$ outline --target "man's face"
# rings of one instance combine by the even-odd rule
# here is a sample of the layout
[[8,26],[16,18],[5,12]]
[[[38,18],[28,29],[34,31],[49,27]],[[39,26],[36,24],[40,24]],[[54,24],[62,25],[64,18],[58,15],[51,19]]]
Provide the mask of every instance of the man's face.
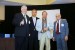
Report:
[[56,17],[57,20],[60,20],[61,19],[61,15],[59,14],[57,14]]
[[32,10],[32,16],[35,17],[36,17],[37,14],[37,10]]
[[47,18],[47,12],[43,12],[42,15],[43,18]]
[[21,12],[26,14],[27,12],[27,7],[23,6],[22,8],[21,6]]

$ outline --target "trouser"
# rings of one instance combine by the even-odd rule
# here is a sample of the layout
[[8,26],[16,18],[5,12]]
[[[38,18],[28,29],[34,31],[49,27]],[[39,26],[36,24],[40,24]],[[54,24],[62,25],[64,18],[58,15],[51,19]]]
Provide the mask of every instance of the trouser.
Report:
[[27,49],[28,47],[28,41],[27,37],[26,37],[19,36],[15,37],[15,50],[29,50]]
[[57,49],[58,50],[68,50],[67,47],[67,41],[65,41],[65,37],[64,36],[63,38],[61,33],[56,36],[56,37]]
[[34,33],[30,35],[32,36],[29,37],[29,50],[39,50],[39,45],[38,34]]
[[43,33],[40,40],[40,50],[44,50],[44,46],[47,46],[45,48],[46,50],[50,50],[50,39],[48,38],[46,33]]

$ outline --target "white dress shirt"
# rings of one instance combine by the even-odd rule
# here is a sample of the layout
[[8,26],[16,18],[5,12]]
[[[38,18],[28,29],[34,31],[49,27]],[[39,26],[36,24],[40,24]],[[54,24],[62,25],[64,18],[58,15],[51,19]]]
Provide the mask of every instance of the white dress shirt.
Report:
[[34,25],[35,26],[36,21],[36,17],[32,17]]

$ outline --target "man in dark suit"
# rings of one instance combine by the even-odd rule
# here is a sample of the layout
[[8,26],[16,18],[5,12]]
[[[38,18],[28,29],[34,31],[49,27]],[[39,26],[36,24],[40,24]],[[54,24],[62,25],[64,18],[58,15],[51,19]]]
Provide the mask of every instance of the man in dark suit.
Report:
[[36,8],[35,10],[34,8],[32,11],[32,17],[30,17],[30,32],[29,36],[30,34],[29,41],[29,50],[38,50],[39,49],[38,36],[38,30],[37,32],[35,28],[36,24],[36,23],[39,18],[37,16],[36,18],[37,12]]
[[29,29],[29,25],[30,21],[29,22],[29,17],[30,16],[26,15],[27,11],[27,6],[22,6],[21,9],[21,13],[17,13],[14,18],[13,21],[14,26],[15,24],[15,50],[27,50],[28,42]]

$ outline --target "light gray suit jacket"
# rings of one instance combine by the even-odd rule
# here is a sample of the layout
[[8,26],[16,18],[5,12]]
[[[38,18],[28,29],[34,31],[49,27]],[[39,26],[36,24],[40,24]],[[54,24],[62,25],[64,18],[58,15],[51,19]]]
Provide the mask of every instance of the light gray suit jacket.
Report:
[[[38,32],[38,39],[39,41],[43,33],[41,32],[42,30],[42,19],[38,19],[36,25],[36,29]],[[50,33],[50,29],[53,29],[48,19],[47,22],[47,27],[49,30],[44,33],[46,33],[48,38],[50,39],[54,36],[52,35],[54,34]]]

